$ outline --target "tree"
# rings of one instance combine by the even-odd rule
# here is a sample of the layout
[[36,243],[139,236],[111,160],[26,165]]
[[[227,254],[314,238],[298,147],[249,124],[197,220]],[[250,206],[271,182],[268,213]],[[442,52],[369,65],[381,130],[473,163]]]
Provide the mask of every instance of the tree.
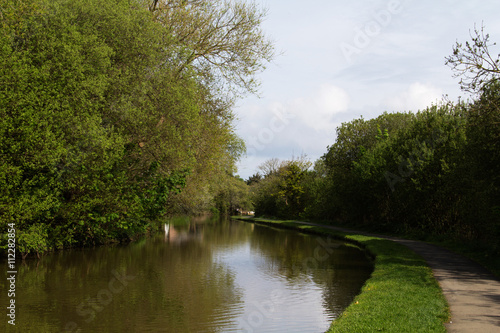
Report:
[[500,52],[496,57],[491,52],[491,48],[498,44],[490,42],[490,35],[484,32],[484,25],[480,29],[476,28],[470,33],[471,41],[464,42],[465,44],[457,42],[453,49],[453,52],[451,56],[446,57],[446,64],[452,68],[455,73],[455,77],[460,77],[460,85],[463,90],[475,94],[479,93],[485,84],[498,79],[500,75]]
[[199,126],[188,131],[188,136],[195,133],[195,143],[189,145],[188,151],[192,151],[192,172],[184,192],[170,199],[170,208],[186,213],[191,213],[213,206],[212,198],[220,192],[217,184],[226,182],[226,174],[234,174],[235,163],[245,149],[244,144],[235,134],[233,123],[234,118],[233,109],[235,99],[239,94],[255,92],[258,86],[256,75],[265,68],[265,64],[273,58],[273,45],[259,28],[266,13],[253,4],[236,1],[169,0],[160,2],[156,1],[150,2],[149,8],[155,21],[159,23],[169,37],[170,49],[175,50],[173,54],[166,57],[168,65],[172,70],[175,79],[193,75],[196,79],[201,93]]
[[216,197],[215,206],[219,213],[228,214],[236,214],[238,210],[250,211],[254,209],[250,196],[250,188],[242,178],[227,175],[223,183],[219,185],[219,191]]
[[497,240],[500,236],[500,107],[500,81],[494,81],[482,87],[480,96],[469,108],[467,134],[467,144],[464,150],[465,159],[463,164],[461,177],[465,188],[470,189],[468,193],[462,214],[476,237],[480,239],[484,244],[493,244],[497,252],[500,251],[500,247]]
[[257,173],[249,177],[247,181],[246,180],[247,185],[251,186],[255,184],[258,184],[263,178],[260,173]]
[[304,202],[302,199],[305,191],[302,182],[306,172],[296,161],[291,161],[281,168],[279,177],[280,177],[277,196],[285,203],[281,210],[282,212],[282,216],[293,217],[299,217],[300,213],[302,213],[305,207]]
[[281,159],[276,158],[272,158],[267,160],[257,167],[262,173],[264,178],[265,177],[270,177],[279,173],[279,170],[287,163],[284,161],[279,160]]
[[463,153],[467,157],[462,164],[460,176],[463,183],[462,188],[469,188],[469,192],[465,196],[463,205],[465,209],[461,210],[461,217],[471,238],[479,239],[486,244],[494,244],[495,251],[500,251],[497,240],[500,234],[500,209],[498,203],[500,199],[500,181],[499,174],[500,154],[500,104],[499,96],[500,82],[500,53],[496,57],[491,49],[498,44],[490,41],[490,37],[483,25],[480,30],[475,27],[470,40],[464,45],[457,42],[452,55],[446,58],[448,64],[455,72],[455,76],[461,78],[460,84],[462,89],[471,93],[475,94],[476,100],[467,107],[467,143]]
[[413,119],[410,113],[395,113],[391,114],[385,113],[376,118],[368,120],[361,118],[343,124],[336,129],[336,142],[327,148],[327,152],[322,158],[330,174],[337,174],[340,176],[346,171],[351,170],[354,162],[358,161],[363,154],[377,144],[378,141],[395,133]]
[[[167,159],[180,155],[171,148],[182,143],[173,136],[170,149],[154,142],[161,132],[157,105],[143,102],[152,89],[164,85],[161,106],[166,106],[182,120],[192,118],[196,111],[192,104],[194,79],[169,82],[166,69],[155,76],[150,71],[163,58],[161,26],[151,20],[149,12],[130,5],[129,1],[53,1],[31,0],[25,2],[13,1],[3,9],[2,15],[17,19],[2,21],[0,63],[2,94],[0,109],[0,166],[0,211],[2,221],[15,220],[20,233],[36,230],[35,225],[43,225],[51,248],[100,243],[115,239],[127,238],[142,230],[147,219],[163,215],[163,209],[157,209],[170,193],[175,193],[183,183],[179,177],[187,164],[178,163],[174,169]],[[168,129],[169,135],[187,131],[173,132],[173,119]]]
[[281,160],[274,158],[266,161],[258,167],[264,174],[263,178],[253,186],[256,188],[254,196],[255,207],[257,215],[267,215],[281,217],[291,217],[298,218],[300,214],[304,212],[305,206],[305,200],[301,200],[305,191],[302,182],[312,164],[304,154],[302,156],[288,160]]
[[177,68],[178,73],[193,68],[199,76],[204,78],[214,90],[223,89],[232,94],[257,91],[258,84],[255,75],[265,69],[265,63],[271,61],[274,56],[274,50],[273,43],[265,36],[260,27],[266,13],[254,3],[247,3],[240,1],[217,0],[213,1],[185,0],[170,0],[163,2],[153,1],[149,7],[157,21],[161,23],[173,38],[174,42],[178,49],[175,59],[169,59]]

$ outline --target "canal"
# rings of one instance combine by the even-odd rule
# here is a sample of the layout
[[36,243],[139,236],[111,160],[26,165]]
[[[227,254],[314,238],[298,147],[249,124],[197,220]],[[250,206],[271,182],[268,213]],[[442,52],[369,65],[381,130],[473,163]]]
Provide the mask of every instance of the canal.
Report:
[[[94,249],[64,251],[19,263],[16,288],[16,329],[3,320],[6,332],[299,332],[324,332],[335,318],[348,306],[372,272],[372,266],[364,252],[351,244],[292,231],[280,230],[239,221],[197,218],[167,221],[161,232],[128,245],[99,247]],[[5,275],[0,283],[4,291],[8,281]],[[6,307],[6,297],[2,296],[2,309]]]

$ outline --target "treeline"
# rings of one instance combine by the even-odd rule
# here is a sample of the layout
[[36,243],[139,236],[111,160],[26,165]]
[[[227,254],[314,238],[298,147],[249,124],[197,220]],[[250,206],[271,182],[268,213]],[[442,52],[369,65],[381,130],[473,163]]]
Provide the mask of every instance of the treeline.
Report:
[[500,253],[500,139],[500,100],[499,61],[492,60],[492,68],[479,67],[478,63],[482,56],[473,45],[487,45],[488,36],[478,33],[472,43],[465,45],[457,44],[454,55],[447,59],[450,65],[462,66],[470,61],[467,72],[476,74],[462,81],[462,88],[475,93],[473,101],[435,105],[417,113],[385,113],[373,120],[357,119],[337,127],[336,140],[311,169],[304,158],[285,161],[270,160],[261,166],[261,172],[248,181],[252,185],[257,215],[334,221],[379,230],[410,234],[423,237],[431,235],[483,246],[494,253]]
[[86,246],[131,238],[146,231],[148,224],[168,214],[195,213],[209,209],[229,209],[222,199],[244,182],[234,177],[236,159],[244,152],[244,144],[234,131],[232,108],[236,99],[246,93],[253,93],[257,87],[255,76],[273,56],[273,46],[259,28],[265,13],[255,5],[234,1],[169,0],[165,1],[121,0],[1,0],[0,5],[0,218],[1,247],[6,248],[7,225],[15,223],[18,253],[26,254],[73,246]]

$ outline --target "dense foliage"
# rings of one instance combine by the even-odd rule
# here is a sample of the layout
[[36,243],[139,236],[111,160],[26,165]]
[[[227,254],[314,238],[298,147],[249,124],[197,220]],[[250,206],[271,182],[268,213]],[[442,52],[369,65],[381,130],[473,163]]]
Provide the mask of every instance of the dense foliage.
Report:
[[304,185],[308,176],[308,170],[311,165],[304,156],[298,159],[294,159],[287,161],[280,161],[276,159],[269,160],[260,166],[263,176],[259,174],[255,175],[250,179],[253,184],[253,198],[256,209],[256,214],[260,216],[276,216],[288,218],[299,217],[304,212],[306,199],[304,198],[305,190]]
[[255,75],[272,56],[272,46],[259,29],[263,13],[253,5],[233,2],[167,1],[162,5],[140,0],[1,0],[0,5],[0,220],[0,234],[6,233],[8,223],[15,223],[19,251],[24,254],[77,245],[82,246],[129,238],[145,231],[148,223],[169,213],[203,211],[216,204],[215,199],[227,184],[232,184],[235,163],[245,146],[234,132],[232,107],[236,97],[243,92],[256,89]]

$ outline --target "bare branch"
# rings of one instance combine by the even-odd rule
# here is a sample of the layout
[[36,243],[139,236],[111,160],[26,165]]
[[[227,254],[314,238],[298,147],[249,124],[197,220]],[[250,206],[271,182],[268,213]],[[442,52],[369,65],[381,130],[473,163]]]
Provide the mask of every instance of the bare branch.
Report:
[[453,54],[446,58],[446,64],[455,71],[454,77],[459,77],[460,81],[461,89],[470,93],[477,94],[482,88],[486,84],[500,77],[500,53],[496,59],[494,59],[490,49],[497,44],[489,42],[490,36],[484,32],[484,25],[479,29],[475,26],[473,31],[470,32],[471,42],[468,41],[464,44],[457,42],[453,49]]

